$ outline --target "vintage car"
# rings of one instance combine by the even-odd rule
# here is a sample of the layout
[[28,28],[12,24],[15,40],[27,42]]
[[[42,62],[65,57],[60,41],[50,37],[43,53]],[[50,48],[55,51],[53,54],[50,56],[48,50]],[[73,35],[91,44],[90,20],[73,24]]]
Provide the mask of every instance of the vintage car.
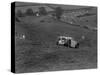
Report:
[[71,48],[79,48],[79,42],[75,40],[74,39],[74,38],[67,36],[59,36],[57,41],[57,45],[61,46],[65,46]]

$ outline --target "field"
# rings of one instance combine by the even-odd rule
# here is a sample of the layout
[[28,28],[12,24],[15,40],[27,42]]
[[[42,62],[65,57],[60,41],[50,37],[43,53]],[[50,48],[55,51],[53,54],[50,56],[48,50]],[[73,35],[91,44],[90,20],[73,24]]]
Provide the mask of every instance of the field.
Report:
[[[18,34],[23,34],[25,35],[25,39],[15,39],[15,57],[16,65],[15,63],[16,72],[18,73],[29,72],[54,71],[65,70],[86,69],[97,68],[97,30],[92,30],[88,28],[84,28],[83,25],[89,25],[89,27],[97,27],[96,22],[97,21],[93,21],[95,17],[94,15],[91,15],[92,18],[89,17],[91,16],[86,16],[81,18],[81,22],[82,21],[84,22],[81,24],[77,20],[77,24],[71,24],[65,21],[58,20],[54,18],[47,15],[44,15],[40,16],[32,16],[18,17],[19,22],[15,20],[15,32],[20,33]],[[66,34],[71,36],[75,38],[76,40],[80,40],[80,39],[83,34],[85,37],[85,39],[80,42],[80,47],[78,48],[69,48],[62,46],[60,46],[56,45],[57,39],[58,36],[62,35],[66,35]],[[87,20],[87,18],[89,19],[88,23],[86,23],[82,20]],[[93,25],[91,25],[91,22],[94,22]],[[73,10],[72,7],[71,10]],[[78,24],[79,24],[81,25],[77,25]],[[16,8],[17,10],[17,7]],[[18,8],[19,10],[19,7]],[[93,20],[90,20],[91,19]]]

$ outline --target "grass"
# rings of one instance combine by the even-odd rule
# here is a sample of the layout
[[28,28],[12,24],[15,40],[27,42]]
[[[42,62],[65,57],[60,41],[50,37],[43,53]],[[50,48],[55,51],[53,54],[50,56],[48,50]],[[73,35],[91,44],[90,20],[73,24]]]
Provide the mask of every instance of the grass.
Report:
[[[16,58],[15,57],[16,63],[16,71],[17,73],[22,72],[31,72],[48,71],[65,70],[79,69],[96,68],[97,66],[97,51],[96,47],[97,39],[97,35],[95,31],[93,31],[83,28],[76,26],[78,27],[73,26],[69,24],[64,23],[57,20],[52,19],[47,16],[42,16],[40,17],[35,18],[33,17],[28,17],[20,18],[21,22],[16,22],[16,32],[23,33],[26,35],[26,39],[25,40],[21,40],[17,39],[16,42],[15,50]],[[60,35],[67,35],[67,34],[73,37],[77,40],[79,40],[83,34],[84,35],[86,36],[86,39],[80,42],[80,48],[76,49],[64,47],[62,46],[58,46],[56,45],[57,37]],[[42,23],[41,20],[44,20]]]

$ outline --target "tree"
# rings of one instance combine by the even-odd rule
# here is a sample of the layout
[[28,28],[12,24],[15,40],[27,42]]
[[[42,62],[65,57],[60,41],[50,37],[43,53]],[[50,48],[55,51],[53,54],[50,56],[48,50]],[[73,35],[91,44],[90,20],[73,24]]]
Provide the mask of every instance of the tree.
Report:
[[16,16],[20,17],[24,17],[24,13],[20,10],[17,10],[16,15]]
[[25,13],[27,16],[33,16],[34,14],[33,10],[30,8],[28,8]]
[[60,19],[63,12],[62,8],[60,7],[56,7],[55,12],[55,17],[58,19]]
[[44,8],[46,7],[40,7],[39,10],[39,14],[42,15],[46,15],[47,13],[46,9]]

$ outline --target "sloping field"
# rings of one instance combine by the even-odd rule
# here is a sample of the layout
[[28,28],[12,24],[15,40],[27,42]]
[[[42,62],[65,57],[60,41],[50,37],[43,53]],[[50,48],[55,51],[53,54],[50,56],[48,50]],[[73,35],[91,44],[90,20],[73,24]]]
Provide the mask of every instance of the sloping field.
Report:
[[95,15],[91,16],[87,16],[79,18],[81,19],[81,23],[80,24],[89,26],[93,27],[97,27],[97,16]]
[[[25,40],[17,40],[16,49],[15,47],[16,53],[16,72],[32,72],[45,71],[62,70],[82,69],[92,68],[96,68],[97,66],[96,61],[97,63],[96,55],[97,57],[97,48],[96,50],[97,37],[96,37],[97,35],[95,31],[92,31],[79,27],[72,26],[68,24],[63,23],[57,20],[50,18],[49,18],[46,16],[41,16],[43,17],[38,17],[36,18],[32,17],[28,17],[20,18],[21,22],[17,23],[16,24],[16,31],[19,31],[19,33],[23,32],[26,36]],[[80,48],[76,49],[69,48],[65,47],[58,46],[56,45],[57,37],[60,35],[69,35],[73,37],[77,40],[79,40],[83,34],[84,35],[86,36],[86,39],[80,42]]]

